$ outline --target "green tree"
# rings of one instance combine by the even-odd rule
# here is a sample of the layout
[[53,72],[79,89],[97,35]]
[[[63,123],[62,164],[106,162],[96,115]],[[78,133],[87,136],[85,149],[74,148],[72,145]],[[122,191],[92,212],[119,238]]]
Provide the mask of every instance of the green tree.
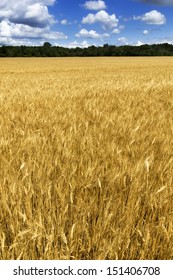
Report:
[[43,47],[46,48],[50,48],[52,45],[48,42],[44,42]]

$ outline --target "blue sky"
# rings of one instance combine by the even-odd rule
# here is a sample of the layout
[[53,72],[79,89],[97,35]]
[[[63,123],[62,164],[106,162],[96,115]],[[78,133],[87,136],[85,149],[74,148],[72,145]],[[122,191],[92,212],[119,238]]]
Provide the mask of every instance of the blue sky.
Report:
[[93,1],[79,0],[0,0],[0,45],[42,45],[46,40],[53,45],[58,45],[68,47],[86,47],[90,45],[102,45],[106,43],[116,45],[140,45],[146,43],[162,43],[164,42],[173,43],[173,0],[104,0],[106,1],[98,0]]

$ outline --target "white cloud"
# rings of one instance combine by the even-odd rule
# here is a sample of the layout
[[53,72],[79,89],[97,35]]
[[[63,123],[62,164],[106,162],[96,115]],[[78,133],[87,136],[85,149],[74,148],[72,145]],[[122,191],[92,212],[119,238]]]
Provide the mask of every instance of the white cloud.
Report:
[[121,37],[117,39],[118,42],[124,45],[127,45],[128,43],[128,41],[126,37]]
[[102,34],[97,33],[95,30],[91,30],[89,31],[85,29],[81,29],[80,32],[75,35],[75,36],[79,38],[82,37],[88,38],[91,39],[100,39],[105,37],[109,37],[109,34],[106,33]]
[[79,43],[80,42],[75,41],[70,43],[69,42],[69,46],[68,44],[69,48],[77,48],[75,47],[87,48],[89,45],[87,41],[83,41]]
[[75,41],[73,41],[67,44],[60,44],[62,45],[58,44],[58,46],[61,46],[67,48],[77,48],[75,47],[86,48],[90,46],[90,44],[85,40],[81,42]]
[[100,36],[96,31],[92,30],[88,31],[85,29],[81,29],[80,32],[75,35],[77,37],[84,37],[92,39],[96,39],[100,37]]
[[112,33],[114,34],[118,34],[122,31],[121,30],[117,28],[113,30]]
[[83,18],[82,23],[84,24],[88,24],[101,23],[104,29],[108,29],[113,28],[117,26],[119,21],[116,17],[115,14],[110,15],[106,12],[103,10],[100,11],[95,14],[91,14],[93,13],[88,14],[87,16]]
[[27,39],[15,39],[8,37],[10,38],[4,37],[0,37],[0,46],[3,45],[7,45],[18,46],[22,45],[29,46],[38,45],[42,45],[44,44],[37,41],[35,42],[36,41],[31,41]]
[[49,14],[48,9],[47,7],[40,4],[41,3],[35,3],[37,4],[30,5],[27,7],[25,12],[23,15],[23,20],[21,17],[21,22],[20,22],[20,18],[15,18],[15,16],[13,21],[18,23],[22,23],[30,25],[30,26],[43,27],[47,26],[47,25],[55,23],[55,22],[52,15]]
[[24,0],[26,1],[21,0],[15,1],[17,0],[3,0],[0,5],[0,21],[7,19],[12,22],[14,23],[23,24],[35,27],[44,27],[48,25],[53,24],[55,21],[53,16],[49,13],[48,8],[47,6],[55,4],[55,0]]
[[22,38],[26,38],[23,40],[32,39],[39,39],[39,40],[43,39],[47,41],[48,40],[54,40],[67,39],[67,36],[60,32],[51,32],[49,27],[42,28],[36,27],[34,28],[30,26],[21,24],[15,24],[10,22],[6,20],[2,20],[4,21],[0,22],[0,28],[1,40],[4,41],[17,40],[18,38],[19,42],[19,45]]
[[167,38],[162,38],[156,39],[149,43],[152,44],[163,44],[164,43],[173,44],[173,37],[165,37]]
[[150,2],[147,0],[142,0],[142,2],[146,2],[148,4],[156,4],[165,6],[169,5],[173,5],[173,0],[150,0]]
[[86,3],[82,6],[85,8],[89,10],[102,10],[106,9],[106,5],[104,1],[99,0],[97,1],[86,1]]
[[166,22],[166,17],[162,14],[156,10],[153,10],[149,12],[144,14],[144,15],[135,17],[134,15],[133,19],[136,20],[140,20],[146,23],[146,24],[161,25],[165,24]]
[[115,34],[120,34],[125,27],[125,25],[119,25],[117,28],[113,29],[112,33]]
[[151,32],[148,30],[143,30],[143,32],[141,32],[145,35],[147,35]]
[[39,45],[40,40],[54,40],[67,39],[67,36],[61,32],[51,31],[51,25],[56,22],[53,15],[50,14],[48,7],[55,4],[56,0],[1,0],[0,5],[0,44],[10,44],[19,45],[23,44],[30,45]]
[[135,45],[136,46],[140,46],[145,44],[142,42],[142,41],[138,40]]
[[60,23],[63,25],[67,25],[68,23],[67,19],[63,19],[63,21],[62,19]]
[[146,41],[145,39],[145,42],[143,42],[139,40],[136,42],[131,43],[131,45],[138,46],[146,44],[150,45],[155,44],[162,44],[164,43],[173,44],[173,37],[166,37],[164,38],[153,39],[150,41]]
[[104,38],[107,38],[111,36],[107,33],[104,33],[100,35]]

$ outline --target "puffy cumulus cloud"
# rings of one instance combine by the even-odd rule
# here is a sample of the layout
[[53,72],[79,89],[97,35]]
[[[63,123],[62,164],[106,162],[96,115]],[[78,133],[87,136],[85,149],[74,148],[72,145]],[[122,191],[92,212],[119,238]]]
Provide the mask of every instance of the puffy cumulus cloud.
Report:
[[75,34],[76,37],[87,37],[85,38],[95,39],[99,38],[99,35],[96,31],[92,30],[88,31],[85,29],[81,29],[79,33]]
[[[56,0],[42,0],[41,2],[45,5],[51,6],[55,4]],[[35,2],[34,0],[33,2]]]
[[0,24],[0,30],[1,38],[0,43],[5,42],[9,42],[18,41],[18,44],[21,45],[21,42],[25,41],[26,42],[33,40],[33,39],[38,40],[54,40],[67,39],[67,36],[60,32],[52,32],[50,31],[50,27],[40,28],[38,27],[34,28],[30,26],[21,24],[16,24],[12,23],[7,20],[3,20]]
[[40,43],[40,44],[37,43],[39,42],[34,42],[27,39],[16,39],[18,40],[8,37],[10,38],[4,37],[0,37],[0,46],[5,45],[19,46],[22,45],[29,46],[38,45],[44,45]]
[[117,28],[113,30],[112,33],[114,34],[118,34],[122,31],[121,30]]
[[9,9],[11,7],[12,9],[15,4],[20,4],[20,5],[24,4],[26,6],[37,3],[41,3],[43,5],[49,6],[53,6],[55,4],[56,0],[23,0],[25,1],[19,0],[1,0],[0,4],[0,8],[4,8]]
[[19,18],[14,17],[13,22],[26,24],[30,26],[37,27],[44,27],[49,25],[55,23],[55,20],[54,20],[52,15],[49,14],[48,9],[46,6],[43,6],[38,3],[28,6],[24,14],[23,18],[21,17],[17,17]]
[[91,39],[101,39],[107,37],[109,37],[109,34],[106,33],[102,34],[97,33],[95,30],[91,30],[89,31],[85,29],[81,29],[80,32],[75,35],[75,36],[79,38],[82,37],[88,38]]
[[80,37],[85,37],[91,39],[97,39],[101,36],[94,30],[91,30],[89,31],[85,29],[81,29],[80,32],[75,35],[75,36],[79,38]]
[[49,13],[48,6],[54,5],[56,0],[10,0],[1,0],[0,5],[0,44],[6,44],[19,45],[23,44],[30,45],[39,45],[40,40],[54,40],[67,39],[67,36],[60,32],[51,31],[51,25],[55,23],[54,17]]
[[121,37],[117,39],[118,42],[123,45],[128,45],[128,41],[126,37]]
[[44,27],[48,25],[53,24],[55,21],[53,17],[49,12],[47,6],[55,4],[55,0],[24,0],[26,1],[21,0],[15,1],[17,0],[1,0],[0,9],[0,21],[7,19],[11,22],[15,23],[28,25],[34,27]]
[[118,34],[122,32],[121,31],[126,27],[123,25],[119,25],[119,27],[114,29],[113,29],[112,33],[114,34]]
[[134,44],[133,45],[137,46],[141,46],[145,44],[141,41],[139,40]]
[[156,10],[153,10],[149,12],[144,14],[144,15],[135,17],[134,15],[133,19],[136,20],[140,20],[146,23],[146,24],[161,25],[165,24],[166,22],[166,17],[162,14]]
[[165,37],[167,38],[162,38],[154,39],[150,41],[146,41],[144,42],[140,41],[134,42],[131,44],[136,46],[138,45],[139,46],[145,44],[151,45],[154,44],[165,44],[163,43],[173,44],[173,37]]
[[87,41],[83,41],[79,43],[80,42],[74,41],[68,44],[69,48],[77,48],[75,47],[87,48],[89,45]]
[[173,5],[173,0],[139,0],[148,4],[153,4],[166,6]]
[[103,10],[107,8],[105,2],[100,0],[96,1],[86,1],[86,3],[82,6],[86,9],[91,10]]
[[143,35],[147,35],[151,32],[148,30],[143,30],[142,34],[143,32]]
[[60,21],[60,24],[63,25],[68,25],[77,24],[77,21],[76,20],[72,21],[66,20],[68,19],[64,19]]
[[67,25],[68,24],[68,20],[67,19],[63,19],[63,21],[62,19],[60,23],[63,25]]
[[88,14],[87,16],[83,18],[82,23],[84,24],[88,24],[101,23],[104,29],[110,29],[116,27],[118,24],[119,20],[117,19],[115,14],[110,15],[106,12],[103,10],[100,11],[95,14],[91,14],[93,13]]
[[81,42],[76,41],[70,42],[66,44],[58,44],[58,46],[61,46],[67,48],[77,48],[75,47],[86,48],[90,46],[90,44],[85,40]]
[[166,37],[164,38],[160,38],[156,39],[149,43],[152,44],[162,44],[166,43],[171,44],[173,45],[173,37]]

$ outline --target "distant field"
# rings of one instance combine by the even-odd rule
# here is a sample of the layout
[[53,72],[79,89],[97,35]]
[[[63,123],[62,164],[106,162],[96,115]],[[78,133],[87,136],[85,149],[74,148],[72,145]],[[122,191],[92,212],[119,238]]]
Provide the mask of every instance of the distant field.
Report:
[[173,259],[173,58],[38,58],[0,59],[0,259],[88,259]]

